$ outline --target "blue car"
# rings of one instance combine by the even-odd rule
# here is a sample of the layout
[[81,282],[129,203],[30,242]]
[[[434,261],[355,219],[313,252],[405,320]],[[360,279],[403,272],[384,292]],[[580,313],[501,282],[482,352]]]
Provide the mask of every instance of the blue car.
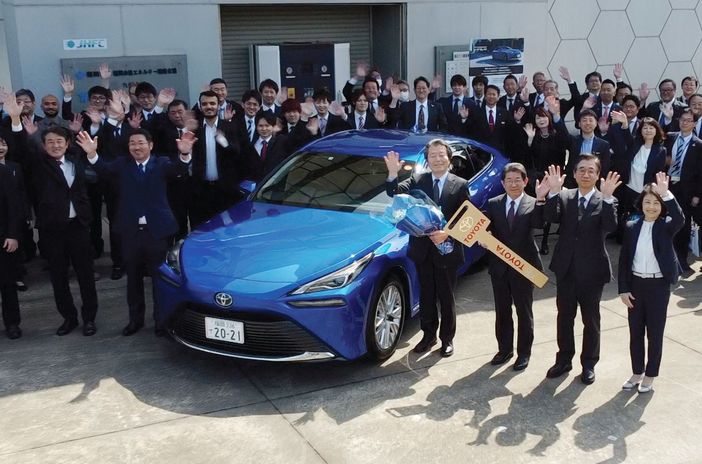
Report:
[[492,50],[491,52],[493,60],[506,62],[511,61],[517,61],[521,60],[522,56],[521,50],[512,48],[507,46],[499,46]]
[[[405,321],[419,312],[418,281],[415,267],[406,254],[409,237],[381,217],[391,200],[384,191],[387,172],[383,157],[391,149],[399,152],[405,164],[401,179],[407,178],[413,171],[427,170],[422,150],[429,139],[447,136],[386,130],[362,130],[337,133],[311,143],[288,158],[254,189],[247,199],[218,214],[172,248],[155,278],[159,320],[175,341],[194,349],[230,357],[274,361],[294,361],[332,359],[354,360],[365,355],[380,361],[391,356],[399,342]],[[465,138],[448,138],[453,150],[454,173],[470,179],[470,197],[480,207],[491,197],[501,193],[500,172],[507,161],[497,150]],[[466,248],[467,266],[481,256],[482,248]]]

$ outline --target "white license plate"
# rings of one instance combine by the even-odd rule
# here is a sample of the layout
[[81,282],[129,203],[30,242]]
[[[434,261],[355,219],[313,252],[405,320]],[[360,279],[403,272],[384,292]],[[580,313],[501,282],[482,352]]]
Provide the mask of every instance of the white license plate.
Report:
[[221,319],[217,318],[205,317],[205,334],[206,338],[216,340],[240,344],[244,344],[244,326],[243,322]]

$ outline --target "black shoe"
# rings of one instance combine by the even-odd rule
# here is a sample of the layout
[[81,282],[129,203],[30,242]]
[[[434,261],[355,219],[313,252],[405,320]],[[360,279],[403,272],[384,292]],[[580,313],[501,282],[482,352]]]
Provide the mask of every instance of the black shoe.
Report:
[[112,268],[111,275],[111,280],[118,280],[122,278],[124,274],[124,271],[122,267],[116,266]]
[[557,363],[550,368],[547,372],[546,377],[549,378],[555,378],[559,377],[573,369],[572,368],[572,364],[569,362],[565,363]]
[[28,290],[28,288],[26,284],[23,280],[17,280],[15,284],[16,286],[17,291],[24,292]]
[[90,322],[84,322],[83,329],[83,335],[86,336],[94,336],[97,331],[96,324],[92,321],[88,321]]
[[56,335],[60,336],[64,336],[68,334],[74,330],[78,325],[78,324],[77,320],[65,320],[63,324],[57,329],[56,334]]
[[438,342],[436,338],[422,338],[422,340],[414,347],[413,351],[416,353],[423,353],[427,351]]
[[526,356],[517,356],[517,358],[513,366],[513,370],[517,371],[521,371],[527,368],[528,366],[530,357]]
[[122,334],[124,336],[130,336],[134,334],[140,330],[143,326],[143,323],[137,323],[131,322],[123,329]]
[[440,356],[445,358],[448,357],[452,356],[454,353],[454,349],[453,345],[450,341],[449,343],[442,344],[442,346],[440,352]]
[[11,325],[6,328],[6,333],[8,338],[11,339],[17,339],[21,337],[22,336],[22,332],[18,325]]
[[585,368],[584,368],[581,375],[581,382],[587,385],[593,384],[595,380],[595,373],[593,369]]
[[498,352],[492,359],[490,363],[492,364],[490,365],[500,365],[506,362],[513,357],[513,352]]
[[548,255],[549,253],[549,247],[547,244],[543,244],[539,251],[539,253],[542,255]]

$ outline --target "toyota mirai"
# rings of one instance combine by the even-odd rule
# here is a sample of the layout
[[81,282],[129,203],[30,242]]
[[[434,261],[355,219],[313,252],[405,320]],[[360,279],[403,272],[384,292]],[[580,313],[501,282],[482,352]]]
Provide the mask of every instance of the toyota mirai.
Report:
[[[352,360],[364,356],[381,361],[394,353],[407,318],[419,313],[418,281],[414,265],[407,257],[408,236],[382,217],[392,200],[385,192],[387,172],[383,157],[390,150],[398,151],[405,162],[400,180],[427,169],[423,154],[424,145],[434,137],[444,137],[453,148],[453,172],[470,180],[469,191],[473,203],[479,206],[502,191],[500,173],[507,161],[497,150],[471,140],[438,134],[418,134],[389,130],[344,131],[312,142],[294,154],[258,184],[245,200],[216,215],[172,248],[155,278],[158,321],[177,342],[194,349],[230,357],[274,361],[292,361],[336,359]],[[466,268],[483,254],[481,247],[466,248]]]

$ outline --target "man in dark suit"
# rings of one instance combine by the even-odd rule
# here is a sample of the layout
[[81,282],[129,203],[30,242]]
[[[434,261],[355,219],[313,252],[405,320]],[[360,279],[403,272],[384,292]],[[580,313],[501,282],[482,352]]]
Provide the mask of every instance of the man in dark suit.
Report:
[[[515,307],[518,320],[517,359],[512,368],[517,371],[525,369],[529,362],[534,335],[532,306],[533,302],[533,284],[496,256],[492,255],[489,258],[489,268],[495,301],[496,315],[495,331],[498,344],[498,352],[491,361],[491,365],[499,365],[508,361],[513,355],[514,326],[512,316],[512,303]],[[492,234],[534,267],[541,270],[542,265],[533,235],[533,228],[543,228],[542,213],[536,211],[536,200],[524,192],[528,179],[525,167],[519,163],[508,163],[502,171],[502,183],[506,193],[489,200],[485,213],[491,222],[490,226]]]
[[608,173],[606,180],[601,181],[599,192],[596,187],[601,171],[599,158],[590,154],[582,154],[575,165],[573,172],[578,188],[562,190],[565,175],[561,176],[560,168],[552,165],[544,179],[536,188],[537,204],[545,201],[544,221],[560,224],[560,234],[550,266],[557,279],[557,335],[559,351],[556,357],[556,363],[546,372],[549,378],[559,377],[572,369],[571,361],[575,354],[574,321],[579,304],[584,327],[583,342],[580,360],[582,367],[581,381],[588,385],[595,381],[594,368],[599,359],[600,347],[600,315],[599,306],[604,285],[612,279],[611,265],[605,245],[605,236],[617,229],[616,199],[612,195],[620,183],[618,173]]
[[[11,339],[21,338],[19,303],[15,281],[16,267],[16,254],[18,249],[22,223],[21,202],[17,188],[11,173],[4,165],[0,163],[0,296],[2,300],[2,317],[7,336]],[[5,144],[5,140],[0,138],[0,143]]]
[[544,73],[540,71],[538,71],[533,74],[532,79],[532,84],[535,90],[535,92],[529,94],[529,103],[532,109],[536,109],[537,108],[544,103],[545,97],[543,93],[543,86],[546,80],[546,77]]
[[[158,267],[165,257],[168,245],[168,240],[178,229],[177,223],[169,207],[166,191],[168,180],[187,171],[187,166],[190,161],[194,138],[191,132],[179,140],[180,162],[173,163],[166,157],[152,156],[153,141],[149,132],[143,129],[137,129],[128,140],[130,157],[123,157],[110,163],[99,158],[97,151],[98,143],[85,132],[81,132],[77,138],[77,142],[86,153],[88,160],[101,176],[115,177],[119,188],[119,196],[116,226],[122,240],[128,281],[127,298],[129,309],[129,323],[123,330],[122,335],[127,336],[134,335],[144,324],[145,303],[144,292],[144,270],[148,269],[152,276],[156,276]],[[158,336],[163,335],[163,328],[156,326],[155,331]],[[154,319],[158,320],[154,306]]]
[[334,97],[328,89],[324,88],[320,88],[314,91],[313,97],[314,103],[317,113],[317,118],[319,131],[316,137],[321,137],[346,130],[351,128],[346,120],[347,116],[341,108],[336,112],[339,114],[332,114],[331,110]]
[[260,109],[258,110],[261,112],[267,111],[272,113],[277,117],[282,117],[281,107],[276,101],[280,90],[278,85],[273,79],[264,79],[259,85],[258,91],[261,95],[262,100]]
[[519,92],[519,83],[517,79],[513,74],[508,74],[503,81],[503,88],[506,93],[498,99],[497,106],[503,108],[504,108],[509,112],[513,114],[518,108],[526,106],[520,97]]
[[[454,353],[453,342],[456,326],[454,291],[457,281],[457,269],[464,262],[463,246],[456,242],[452,252],[442,255],[436,246],[449,238],[445,231],[434,231],[429,237],[410,237],[408,255],[416,265],[420,284],[420,315],[423,338],[414,348],[414,352],[419,353],[427,352],[437,341],[436,334],[439,324],[437,299],[440,305],[441,319],[439,337],[442,343],[441,356],[448,357]],[[392,151],[386,155],[385,160],[388,171],[386,191],[389,196],[408,192],[418,189],[422,191],[438,205],[447,221],[468,198],[468,181],[449,173],[452,150],[447,143],[439,139],[434,139],[427,144],[424,153],[430,171],[407,179],[398,184],[398,176],[403,164],[399,153]]]
[[621,111],[621,107],[614,100],[616,89],[616,85],[611,79],[605,79],[600,86],[600,93],[596,105],[592,108],[596,115],[597,116],[598,124],[595,130],[595,135],[600,138],[607,139],[607,134],[612,121],[612,111]]
[[87,195],[85,165],[80,159],[68,153],[70,138],[69,132],[60,127],[51,127],[42,133],[43,152],[28,150],[26,142],[27,135],[20,121],[20,107],[15,103],[5,101],[5,109],[11,117],[12,130],[19,147],[18,153],[22,154],[22,163],[31,175],[36,203],[36,224],[44,252],[47,257],[56,306],[64,321],[56,333],[60,336],[66,335],[78,326],[78,315],[69,286],[68,265],[72,265],[78,280],[82,302],[83,335],[90,336],[96,333],[95,318],[98,304],[94,278],[93,261],[88,227],[91,219],[90,206]]
[[489,83],[489,81],[487,77],[481,74],[474,77],[471,82],[472,92],[470,99],[472,100],[476,107],[481,108],[484,104],[485,90]]
[[461,108],[466,107],[469,112],[478,109],[473,100],[472,100],[465,95],[467,84],[465,77],[459,74],[452,76],[450,82],[452,93],[450,96],[442,97],[437,101],[441,106],[447,120],[447,133],[454,135],[461,135],[463,131],[461,115]]
[[430,84],[427,78],[420,76],[414,80],[414,86],[416,99],[403,104],[392,110],[390,114],[391,120],[391,125],[400,129],[409,130],[419,133],[423,133],[427,131],[442,132],[446,131],[447,127],[447,119],[441,106],[437,103],[429,101],[428,98],[430,91]]
[[[386,120],[386,114],[383,108],[377,108],[375,112],[370,112],[369,105],[367,98],[362,89],[355,89],[352,94],[351,105],[352,110],[347,119],[350,129],[376,129],[384,127]],[[382,122],[377,119],[379,116],[382,120]]]
[[[598,157],[600,164],[601,174],[604,178],[610,170],[611,160],[611,152],[609,142],[594,135],[598,122],[596,113],[591,110],[582,110],[579,115],[580,134],[576,136],[571,135],[571,140],[569,152],[568,163],[566,167],[566,172],[574,172],[576,163],[579,161],[579,155],[584,154],[592,154]],[[566,179],[566,186],[569,188],[575,188],[575,178],[571,179]]]
[[499,98],[499,88],[494,85],[488,85],[485,91],[485,103],[483,107],[469,113],[467,118],[464,123],[464,131],[471,137],[479,141],[495,147],[504,153],[511,159],[516,155],[507,149],[513,147],[509,142],[517,138],[519,128],[512,114],[505,109],[497,106],[497,102]]
[[280,134],[288,136],[291,152],[297,151],[297,150],[308,143],[312,140],[312,135],[307,128],[307,123],[301,120],[302,109],[300,103],[294,99],[287,99],[282,103],[281,108],[284,118],[283,126]]
[[281,134],[276,134],[275,129],[277,122],[276,116],[271,112],[261,112],[256,117],[256,126],[259,137],[254,145],[245,149],[244,156],[246,158],[247,170],[246,178],[259,181],[274,169],[291,154],[288,136]]
[[[658,87],[660,100],[650,103],[646,107],[646,112],[648,116],[657,120],[664,129],[671,123],[671,119],[665,115],[672,110],[672,121],[677,121],[686,105],[675,99],[676,87],[676,83],[671,79],[666,78],[661,81]],[[677,129],[677,127],[671,127],[667,129]]]
[[[599,97],[600,89],[602,82],[602,75],[596,71],[592,71],[585,76],[585,81],[587,90],[588,91],[578,95],[578,98],[574,102],[574,108],[575,124],[576,128],[579,128],[579,115],[583,108],[585,101],[589,99],[596,99]],[[569,81],[569,88],[570,86],[570,79]],[[573,93],[572,89],[570,93]]]
[[245,165],[241,156],[240,142],[237,137],[237,128],[233,123],[220,119],[218,115],[219,106],[216,94],[210,90],[200,93],[199,103],[204,119],[200,124],[195,134],[195,143],[193,148],[192,171],[192,180],[193,196],[190,208],[190,223],[193,228],[204,222],[215,214],[229,207],[242,197],[238,187],[239,182],[244,178],[245,170]]
[[[240,104],[233,100],[228,99],[228,87],[226,81],[221,78],[213,78],[209,84],[209,90],[215,93],[218,98],[218,115],[220,119],[227,119],[227,116],[235,117],[243,113],[244,109]],[[203,116],[199,102],[192,107],[192,109],[198,119],[202,119]]]
[[235,126],[237,135],[239,139],[242,150],[247,147],[251,147],[256,143],[258,136],[256,129],[256,117],[260,112],[262,102],[262,98],[257,89],[251,89],[244,92],[242,96],[242,103],[243,111],[232,119],[232,122]]
[[675,236],[674,244],[678,259],[684,272],[691,272],[692,270],[687,260],[689,251],[689,241],[692,219],[700,220],[700,200],[702,196],[702,140],[693,134],[695,123],[692,109],[684,108],[678,120],[680,131],[668,133],[665,144],[670,160],[668,171],[670,178],[670,190],[678,200],[683,210],[685,217],[685,224]]

